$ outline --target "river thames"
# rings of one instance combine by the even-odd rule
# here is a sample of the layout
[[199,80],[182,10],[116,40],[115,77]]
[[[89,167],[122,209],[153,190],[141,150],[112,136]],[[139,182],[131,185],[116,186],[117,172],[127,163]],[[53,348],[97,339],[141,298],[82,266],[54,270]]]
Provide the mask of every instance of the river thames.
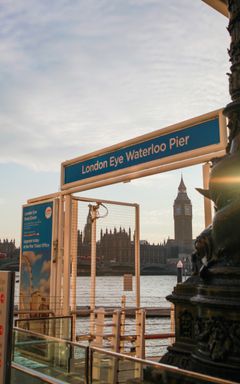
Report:
[[[96,279],[96,307],[121,307],[121,299],[124,294],[126,297],[126,307],[135,307],[135,280],[133,277],[133,291],[123,291],[123,276],[98,276]],[[170,307],[170,303],[166,300],[166,296],[170,294],[177,282],[177,276],[141,276],[140,280],[141,296],[141,308],[158,307]],[[147,317],[145,325],[145,333],[150,334],[167,333],[171,331],[170,320],[168,317],[159,317]],[[76,301],[78,306],[89,306],[90,302],[90,277],[83,277],[77,277],[77,299]],[[146,340],[146,357],[154,357],[163,355],[166,351],[167,346],[170,340]],[[89,334],[89,317],[77,318],[76,330],[78,335]],[[125,326],[125,334],[134,334],[136,330],[135,318],[127,318]],[[104,327],[104,333],[111,333],[111,327]],[[108,322],[111,323],[111,318]]]
[[[164,275],[162,276],[141,276],[140,280],[141,302],[141,307],[169,307],[170,303],[164,298],[171,293],[177,282],[177,276],[168,276]],[[126,295],[126,306],[135,306],[135,280],[133,276],[133,291],[123,291],[123,276],[96,276],[96,306],[117,306],[115,307],[121,306],[121,299],[122,295]],[[80,276],[77,279],[77,306],[88,306],[90,303],[90,277]]]

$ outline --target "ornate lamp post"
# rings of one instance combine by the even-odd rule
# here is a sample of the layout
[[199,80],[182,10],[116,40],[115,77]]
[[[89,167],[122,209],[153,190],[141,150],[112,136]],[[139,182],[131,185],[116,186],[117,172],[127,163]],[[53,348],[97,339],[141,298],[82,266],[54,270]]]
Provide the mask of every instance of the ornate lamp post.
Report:
[[173,293],[167,298],[175,304],[176,336],[176,341],[161,361],[170,364],[215,376],[240,382],[240,0],[203,0],[224,14],[228,5],[229,19],[229,24],[228,28],[231,38],[229,53],[231,65],[229,77],[229,88],[232,101],[226,106],[224,113],[228,118],[228,125],[230,132],[226,156],[215,164],[214,160],[210,178],[209,189],[201,192],[215,203],[216,211],[212,226],[201,233],[196,241],[196,251],[193,256],[197,265],[204,263],[199,271],[195,268],[195,274],[184,283],[176,286]]

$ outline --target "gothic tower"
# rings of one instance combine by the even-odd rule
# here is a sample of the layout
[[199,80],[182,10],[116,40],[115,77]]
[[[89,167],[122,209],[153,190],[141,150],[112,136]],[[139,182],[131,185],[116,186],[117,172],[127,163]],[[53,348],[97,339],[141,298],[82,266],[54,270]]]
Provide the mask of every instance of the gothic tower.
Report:
[[84,227],[83,236],[83,243],[89,243],[90,245],[91,241],[91,229],[92,223],[91,212],[91,208],[89,205],[89,210],[87,218],[87,221]]
[[187,190],[182,177],[178,189],[178,194],[174,202],[173,210],[174,212],[174,226],[175,240],[179,247],[181,252],[186,252],[192,249],[192,205],[190,200],[187,194]]

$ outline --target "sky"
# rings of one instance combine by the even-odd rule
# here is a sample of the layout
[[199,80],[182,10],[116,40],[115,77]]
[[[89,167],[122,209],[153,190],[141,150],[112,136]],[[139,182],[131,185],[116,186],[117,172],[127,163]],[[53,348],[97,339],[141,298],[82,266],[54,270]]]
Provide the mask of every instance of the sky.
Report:
[[[227,29],[227,19],[200,0],[90,0],[86,1],[58,0],[31,0],[11,1],[3,0],[0,4],[0,115],[0,238],[15,238],[18,245],[21,237],[21,218],[22,206],[30,198],[56,192],[60,187],[60,170],[61,162],[185,120],[225,106],[230,100],[228,88],[229,61],[227,51],[230,41]],[[140,203],[142,238],[156,243],[173,234],[172,208],[182,173],[193,205],[193,236],[203,229],[203,201],[194,188],[202,186],[201,165],[130,182],[86,192],[80,195],[116,200]]]

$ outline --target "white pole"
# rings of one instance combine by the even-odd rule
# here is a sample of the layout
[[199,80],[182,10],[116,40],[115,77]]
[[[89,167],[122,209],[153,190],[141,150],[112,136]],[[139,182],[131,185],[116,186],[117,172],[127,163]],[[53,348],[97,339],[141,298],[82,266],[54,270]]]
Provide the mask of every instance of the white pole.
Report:
[[94,206],[90,204],[90,209],[92,221],[91,230],[91,271],[90,292],[90,332],[92,336],[94,334],[95,324],[95,303],[96,281],[96,225],[97,215],[98,205]]
[[64,210],[64,196],[60,195],[59,200],[59,208],[58,235],[58,239],[57,260],[57,266],[56,287],[56,308],[55,310],[57,315],[60,315],[62,312],[62,306],[61,308],[62,302],[61,303],[62,293],[62,288],[63,266],[63,226],[64,218],[63,220]]
[[71,292],[71,309],[74,314],[73,317],[73,327],[72,331],[73,339],[72,341],[76,341],[76,305],[76,289],[77,267],[77,257],[78,235],[78,203],[76,200],[72,200],[72,211],[71,232],[71,248],[72,276],[71,283],[72,281]]
[[71,203],[72,197],[68,194],[65,198],[65,218],[64,223],[65,221],[64,230],[64,263],[63,284],[63,312],[64,316],[69,315],[70,293],[70,259],[71,257],[70,252],[71,248],[70,243],[71,243],[70,239],[71,235]]
[[58,230],[59,216],[58,218],[59,212],[59,201],[58,199],[54,199],[53,208],[53,227],[52,256],[51,262],[50,279],[50,290],[49,307],[50,311],[54,312],[56,315],[57,301],[56,285],[57,283],[57,269],[58,247]]
[[140,309],[140,212],[139,205],[136,204],[135,209],[135,277],[136,297],[136,307]]

